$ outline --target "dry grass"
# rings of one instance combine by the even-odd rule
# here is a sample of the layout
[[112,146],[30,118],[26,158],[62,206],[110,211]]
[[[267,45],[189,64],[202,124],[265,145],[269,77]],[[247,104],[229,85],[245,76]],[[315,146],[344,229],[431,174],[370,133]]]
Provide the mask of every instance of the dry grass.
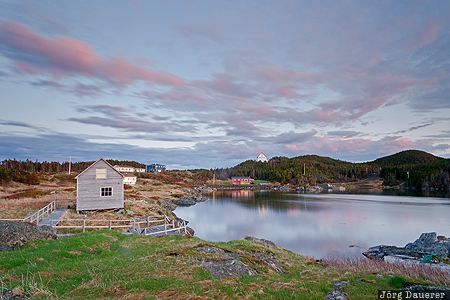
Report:
[[441,285],[450,285],[450,272],[437,269],[437,268],[424,265],[410,265],[399,263],[389,263],[378,260],[372,260],[364,258],[357,259],[327,259],[323,261],[324,265],[334,268],[353,272],[376,273],[388,275],[396,275],[405,276],[414,279],[423,280]]

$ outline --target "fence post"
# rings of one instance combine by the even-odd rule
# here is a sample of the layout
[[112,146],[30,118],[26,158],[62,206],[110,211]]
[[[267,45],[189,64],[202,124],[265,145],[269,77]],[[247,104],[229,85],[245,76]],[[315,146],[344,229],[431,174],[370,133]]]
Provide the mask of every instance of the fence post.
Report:
[[187,234],[187,226],[186,221],[183,221],[184,229],[185,234]]
[[109,220],[109,228],[111,231],[112,227],[112,220]]
[[147,216],[147,229],[150,225],[150,216]]
[[164,229],[166,236],[167,234],[167,219],[165,216],[164,221]]
[[84,232],[85,232],[86,220],[87,219],[83,219],[83,229],[82,227],[83,231]]

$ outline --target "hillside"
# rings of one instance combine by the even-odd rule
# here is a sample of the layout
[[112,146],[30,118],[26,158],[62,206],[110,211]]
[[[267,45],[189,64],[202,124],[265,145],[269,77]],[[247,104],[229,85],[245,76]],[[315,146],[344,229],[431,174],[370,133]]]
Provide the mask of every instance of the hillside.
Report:
[[375,171],[375,167],[368,164],[357,164],[315,155],[307,155],[290,158],[284,157],[275,157],[270,159],[268,163],[263,163],[250,160],[244,162],[232,168],[216,170],[221,178],[233,176],[250,176],[256,179],[281,182],[281,183],[302,184],[315,184],[324,182],[337,181],[345,182],[364,178],[369,174]]
[[439,276],[406,268],[391,269],[383,264],[369,261],[359,265],[357,272],[350,261],[339,264],[325,261],[321,262],[292,253],[264,240],[248,239],[223,243],[210,243],[197,238],[175,237],[148,237],[103,231],[87,233],[51,241],[36,241],[25,245],[22,249],[11,251],[0,251],[0,269],[2,284],[0,294],[14,294],[33,299],[220,299],[324,299],[326,294],[332,291],[335,283],[346,281],[338,288],[348,294],[351,299],[376,299],[377,290],[399,288],[416,283],[442,284],[448,278],[444,275]]
[[233,176],[250,176],[256,179],[272,181],[297,185],[318,184],[328,182],[349,182],[381,177],[385,186],[394,186],[401,185],[412,190],[449,191],[450,160],[438,157],[426,152],[415,150],[407,150],[371,161],[363,163],[353,163],[315,155],[298,156],[293,158],[281,157],[274,157],[267,163],[263,163],[249,160],[231,168],[214,170],[221,179]]
[[386,166],[393,167],[405,165],[413,165],[428,164],[432,164],[438,162],[442,162],[446,160],[446,159],[438,157],[426,152],[417,150],[407,150],[395,154],[376,159],[376,160],[371,163],[381,166]]

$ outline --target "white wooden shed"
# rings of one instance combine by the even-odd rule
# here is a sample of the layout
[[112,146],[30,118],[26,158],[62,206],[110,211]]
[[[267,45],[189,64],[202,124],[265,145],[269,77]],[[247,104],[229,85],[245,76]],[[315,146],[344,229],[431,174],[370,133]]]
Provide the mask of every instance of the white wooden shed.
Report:
[[115,209],[124,208],[124,188],[123,186],[124,176],[111,165],[103,159],[99,159],[79,174],[76,176],[77,182],[77,192],[76,211],[94,210]]

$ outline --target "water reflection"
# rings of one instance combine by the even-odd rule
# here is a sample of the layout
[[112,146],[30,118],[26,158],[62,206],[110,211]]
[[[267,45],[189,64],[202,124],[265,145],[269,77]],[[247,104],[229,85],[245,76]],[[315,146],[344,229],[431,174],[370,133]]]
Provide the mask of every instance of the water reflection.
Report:
[[[305,195],[269,192],[257,192],[243,190],[218,192],[211,196],[211,200],[189,207],[179,207],[176,211],[177,215],[190,221],[190,226],[194,228],[197,236],[206,240],[217,241],[225,241],[242,238],[249,235],[269,239],[286,248],[302,254],[318,257],[326,257],[359,256],[363,248],[379,244],[403,245],[417,238],[422,232],[435,231],[444,235],[450,235],[450,200],[446,199],[361,195]],[[349,245],[358,245],[350,249]]]

